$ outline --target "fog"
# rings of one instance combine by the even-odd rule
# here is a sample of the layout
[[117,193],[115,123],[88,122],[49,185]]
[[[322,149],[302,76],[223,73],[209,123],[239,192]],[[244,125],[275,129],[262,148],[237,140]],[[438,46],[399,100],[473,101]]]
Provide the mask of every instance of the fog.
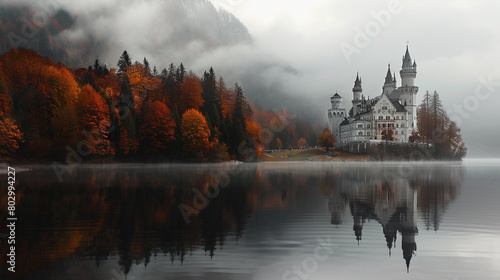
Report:
[[213,16],[213,11],[209,9],[192,17],[184,15],[183,5],[189,4],[199,8],[195,0],[154,0],[142,1],[136,0],[120,1],[116,0],[84,1],[54,0],[52,4],[68,10],[76,19],[76,25],[60,34],[59,39],[86,44],[91,40],[95,47],[94,56],[113,68],[124,48],[131,54],[133,60],[141,61],[145,57],[160,69],[172,64],[183,64],[200,75],[210,67],[226,79],[227,84],[240,83],[250,100],[267,109],[279,110],[287,108],[304,118],[323,125],[327,122],[326,111],[329,107],[329,97],[336,92],[343,96],[345,108],[350,108],[353,83],[358,71],[363,81],[363,95],[372,97],[380,95],[388,63],[396,74],[398,82],[402,56],[408,43],[412,58],[416,60],[418,67],[416,83],[419,88],[418,103],[426,90],[438,92],[450,116],[461,126],[464,139],[469,149],[468,157],[500,157],[499,130],[495,120],[500,118],[498,107],[500,100],[500,76],[495,62],[500,61],[499,40],[496,30],[500,23],[498,16],[500,3],[496,1],[393,1],[271,0],[213,0],[214,5],[234,14],[248,30],[250,38],[227,42],[213,36],[213,28],[207,25],[207,17]]

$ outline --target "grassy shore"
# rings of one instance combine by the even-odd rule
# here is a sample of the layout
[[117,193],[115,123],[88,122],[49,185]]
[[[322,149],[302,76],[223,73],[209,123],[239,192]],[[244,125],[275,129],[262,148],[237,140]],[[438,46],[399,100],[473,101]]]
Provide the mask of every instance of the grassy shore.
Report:
[[291,161],[315,161],[356,160],[370,160],[370,155],[365,155],[351,154],[340,151],[334,151],[330,150],[327,154],[325,148],[312,148],[310,149],[306,149],[286,150],[269,153],[265,153],[261,155],[259,159],[262,161],[270,162]]

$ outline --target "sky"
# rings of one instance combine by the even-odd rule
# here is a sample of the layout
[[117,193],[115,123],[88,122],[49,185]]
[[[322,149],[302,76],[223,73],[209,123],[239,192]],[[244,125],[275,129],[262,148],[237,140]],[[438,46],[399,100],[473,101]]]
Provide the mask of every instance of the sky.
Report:
[[[500,127],[495,121],[500,118],[500,75],[497,64],[500,59],[500,39],[497,30],[500,25],[500,2],[493,0],[471,1],[443,0],[439,1],[421,0],[361,0],[351,1],[327,0],[212,0],[213,4],[234,14],[247,27],[254,43],[207,48],[203,40],[190,40],[181,27],[183,23],[167,24],[162,19],[169,18],[176,22],[179,12],[176,0],[92,0],[86,1],[50,0],[78,16],[78,26],[66,32],[65,36],[73,40],[86,40],[89,34],[101,41],[107,41],[107,53],[95,53],[103,63],[113,66],[125,47],[135,61],[145,57],[161,69],[172,62],[177,65],[182,62],[199,76],[211,66],[224,77],[228,85],[247,80],[242,89],[262,90],[268,95],[276,92],[304,99],[304,110],[322,124],[326,124],[330,97],[337,92],[342,96],[346,108],[350,110],[353,84],[357,73],[362,77],[363,94],[367,97],[380,96],[388,65],[400,81],[399,72],[406,46],[419,67],[415,84],[420,88],[416,102],[420,103],[425,92],[438,92],[449,115],[461,127],[469,158],[492,157],[500,158]],[[277,110],[288,107],[284,101],[281,107],[263,108]],[[175,42],[190,42],[185,45],[176,45]],[[17,2],[13,0],[0,0],[0,2]],[[28,3],[39,2],[23,0]],[[251,100],[262,106],[257,100]]]

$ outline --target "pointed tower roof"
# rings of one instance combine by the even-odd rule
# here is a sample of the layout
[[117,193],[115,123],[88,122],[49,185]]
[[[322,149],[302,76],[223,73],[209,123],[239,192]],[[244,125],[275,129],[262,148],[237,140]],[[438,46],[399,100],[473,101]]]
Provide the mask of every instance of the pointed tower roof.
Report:
[[361,92],[362,90],[362,82],[360,76],[359,78],[359,73],[357,73],[356,79],[354,85],[353,90],[352,88],[353,92]]
[[355,87],[357,86],[361,87],[361,80],[359,76],[359,74],[358,72],[356,78],[355,83]]
[[393,78],[390,68],[390,63],[388,66],[388,69],[385,80],[385,84],[391,84],[393,82]]
[[404,56],[403,57],[403,64],[402,66],[403,68],[408,67],[412,67],[412,60],[409,52],[408,45],[406,47],[406,52]]

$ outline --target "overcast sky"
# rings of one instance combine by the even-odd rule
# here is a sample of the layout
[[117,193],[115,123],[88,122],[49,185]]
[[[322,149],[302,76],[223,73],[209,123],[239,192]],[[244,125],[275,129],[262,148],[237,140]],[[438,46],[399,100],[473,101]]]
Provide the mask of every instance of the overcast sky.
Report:
[[500,126],[498,122],[500,118],[500,38],[498,29],[500,25],[500,1],[460,1],[454,0],[384,1],[286,0],[213,0],[216,4],[235,14],[248,28],[258,47],[287,62],[299,72],[298,76],[289,77],[288,81],[298,89],[297,94],[308,95],[318,103],[318,109],[326,112],[328,99],[336,91],[344,97],[344,105],[349,106],[351,99],[353,83],[358,71],[363,80],[363,95],[372,97],[380,94],[387,68],[387,64],[391,63],[391,71],[396,71],[398,83],[402,56],[408,41],[411,56],[418,64],[416,83],[419,88],[418,103],[426,91],[438,91],[450,116],[461,124],[464,138],[469,149],[469,157],[495,156],[500,158]]
[[[460,125],[469,153],[468,157],[500,157],[500,126],[500,74],[498,70],[500,59],[500,38],[498,30],[500,23],[500,1],[414,0],[358,0],[354,1],[324,0],[213,0],[214,4],[236,15],[248,29],[255,42],[250,45],[223,46],[208,51],[201,40],[183,46],[173,46],[183,35],[175,26],[180,11],[176,0],[92,0],[86,1],[54,0],[78,17],[77,27],[66,31],[64,35],[73,40],[85,40],[90,35],[102,41],[107,41],[106,50],[96,50],[96,57],[113,68],[123,49],[127,49],[135,61],[146,57],[161,69],[172,62],[177,65],[182,62],[199,75],[212,66],[230,85],[251,74],[266,88],[281,91],[294,96],[304,96],[315,106],[310,106],[322,123],[326,124],[330,98],[336,91],[343,96],[345,108],[350,108],[353,84],[358,71],[363,81],[363,95],[371,97],[380,96],[388,63],[400,82],[399,74],[405,49],[408,41],[411,55],[418,65],[416,84],[419,88],[418,104],[426,90],[438,92],[450,116]],[[17,2],[12,0],[0,0],[0,2]]]

